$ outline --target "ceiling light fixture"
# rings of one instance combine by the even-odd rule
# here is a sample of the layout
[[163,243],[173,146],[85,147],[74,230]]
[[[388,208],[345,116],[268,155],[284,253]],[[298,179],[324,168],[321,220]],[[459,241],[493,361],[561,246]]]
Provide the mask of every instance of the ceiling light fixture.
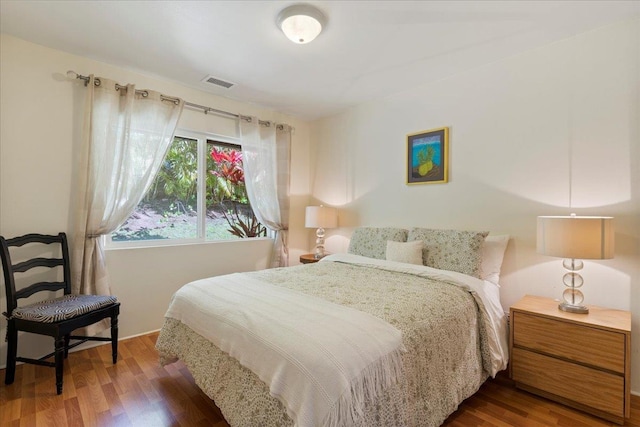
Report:
[[278,26],[289,39],[295,43],[300,44],[305,44],[310,42],[318,36],[326,24],[326,17],[316,8],[308,4],[295,4],[284,9],[278,14],[277,21]]

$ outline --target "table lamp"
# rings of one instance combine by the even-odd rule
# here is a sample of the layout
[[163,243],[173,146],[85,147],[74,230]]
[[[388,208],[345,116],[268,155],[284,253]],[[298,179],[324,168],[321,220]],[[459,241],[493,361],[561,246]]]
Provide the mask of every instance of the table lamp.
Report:
[[585,314],[589,312],[588,308],[581,304],[584,300],[584,295],[579,289],[584,283],[582,276],[577,272],[583,268],[582,259],[609,259],[614,257],[614,234],[613,217],[607,217],[577,216],[571,213],[571,216],[538,216],[537,221],[537,252],[544,255],[565,258],[563,265],[567,272],[563,277],[563,282],[567,288],[563,293],[563,301],[559,306],[560,310],[568,312]]
[[321,206],[307,206],[305,213],[305,228],[317,228],[316,233],[316,243],[314,255],[315,259],[320,259],[325,256],[324,247],[325,228],[333,228],[337,227],[337,209],[332,207]]

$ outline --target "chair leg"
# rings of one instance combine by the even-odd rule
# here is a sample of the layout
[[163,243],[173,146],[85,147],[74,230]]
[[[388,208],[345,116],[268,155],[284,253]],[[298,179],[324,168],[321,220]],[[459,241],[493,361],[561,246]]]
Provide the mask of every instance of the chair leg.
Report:
[[55,359],[56,381],[56,385],[57,393],[59,396],[62,392],[63,386],[63,368],[65,348],[64,347],[65,341],[65,337],[59,336],[55,338]]
[[118,338],[118,318],[117,313],[111,317],[111,330],[112,352],[112,356],[113,364],[117,363]]
[[16,362],[17,352],[17,340],[18,336],[14,321],[10,320],[8,321],[7,338],[8,343],[7,354],[7,359],[5,375],[5,384],[13,384],[15,377]]
[[70,334],[66,334],[64,337],[64,347],[65,345],[64,353],[64,357],[65,359],[68,358],[69,349],[70,339]]

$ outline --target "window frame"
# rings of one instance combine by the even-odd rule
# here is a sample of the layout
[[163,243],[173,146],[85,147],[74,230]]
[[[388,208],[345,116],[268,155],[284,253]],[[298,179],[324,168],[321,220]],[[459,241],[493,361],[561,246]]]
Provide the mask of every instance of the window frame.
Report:
[[270,239],[274,239],[274,234],[271,229],[267,229],[267,237],[261,237],[244,238],[232,239],[206,239],[206,199],[205,194],[206,188],[207,160],[207,143],[236,146],[242,148],[240,139],[235,137],[225,136],[212,133],[189,130],[189,129],[178,128],[175,133],[174,137],[189,139],[197,141],[198,168],[197,173],[197,234],[195,238],[116,241],[112,240],[112,233],[102,236],[105,249],[122,249],[144,247],[161,247],[211,243],[231,243],[243,241],[249,241]]

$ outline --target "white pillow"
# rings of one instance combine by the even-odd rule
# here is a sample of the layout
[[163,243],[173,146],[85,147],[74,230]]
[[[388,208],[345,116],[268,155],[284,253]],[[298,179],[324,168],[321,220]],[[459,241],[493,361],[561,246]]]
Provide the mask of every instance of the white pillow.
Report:
[[481,252],[482,258],[480,268],[480,278],[486,280],[499,286],[499,278],[504,255],[509,239],[510,235],[488,235],[485,239]]
[[421,240],[417,241],[405,242],[387,241],[386,254],[386,260],[412,264],[423,265],[423,258],[422,251],[425,243]]

